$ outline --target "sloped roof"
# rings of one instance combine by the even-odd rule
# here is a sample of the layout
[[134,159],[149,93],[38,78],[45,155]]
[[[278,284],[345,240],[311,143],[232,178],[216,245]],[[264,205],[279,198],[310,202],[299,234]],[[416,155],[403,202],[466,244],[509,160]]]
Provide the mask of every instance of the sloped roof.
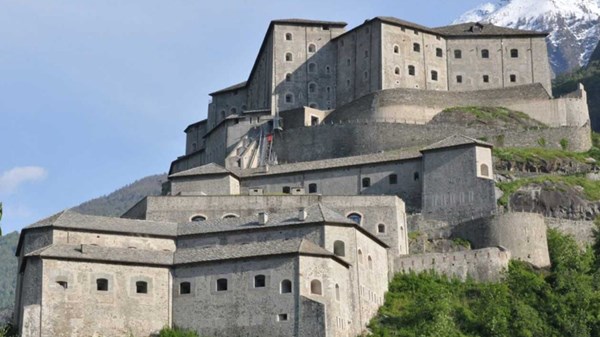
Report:
[[422,149],[421,152],[454,147],[473,144],[488,147],[493,147],[493,145],[489,143],[481,141],[476,139],[461,135],[454,135],[440,141],[430,145]]
[[213,95],[220,94],[237,90],[245,88],[247,84],[247,81],[244,81],[233,85],[219,90],[211,93],[208,95]]
[[95,216],[81,214],[71,210],[65,210],[50,217],[37,222],[24,228],[26,230],[48,227],[65,228],[83,230],[91,230],[101,232],[108,232],[130,234],[138,234],[154,236],[171,237],[175,237],[177,233],[177,225],[176,223],[129,219],[113,217]]
[[91,245],[51,245],[27,254],[26,257],[59,258],[64,259],[88,261],[99,261],[117,263],[124,263],[169,266],[173,264],[173,252],[167,251],[128,249],[124,248],[106,247]]
[[231,171],[228,170],[222,166],[214,163],[210,163],[202,166],[197,167],[176,173],[169,175],[169,178],[188,177],[192,176],[209,175],[233,175]]
[[343,27],[347,26],[347,22],[337,21],[317,20],[313,20],[297,18],[290,18],[288,19],[278,19],[270,21],[273,24],[287,24],[310,25],[326,25],[339,27]]
[[318,256],[334,258],[339,262],[349,266],[348,262],[336,256],[332,253],[305,239],[281,239],[261,242],[238,243],[223,245],[218,245],[200,248],[178,249],[174,256],[174,264],[189,264],[246,258],[292,254]]
[[432,28],[424,26],[419,24],[404,20],[395,17],[385,16],[378,16],[373,19],[373,20],[377,19],[385,23],[391,24],[393,25],[402,26],[419,30],[432,33],[436,33]]
[[515,29],[506,27],[496,26],[492,24],[486,23],[468,22],[470,23],[465,23],[434,28],[433,31],[438,33],[447,37],[479,37],[516,36],[538,36],[545,37],[549,33],[536,31]]

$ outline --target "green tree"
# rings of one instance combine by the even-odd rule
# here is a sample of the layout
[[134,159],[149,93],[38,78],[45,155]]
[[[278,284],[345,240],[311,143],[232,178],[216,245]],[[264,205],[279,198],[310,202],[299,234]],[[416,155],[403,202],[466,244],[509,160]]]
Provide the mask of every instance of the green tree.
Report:
[[0,236],[2,236],[2,233],[1,224],[3,209],[1,201],[0,204]]

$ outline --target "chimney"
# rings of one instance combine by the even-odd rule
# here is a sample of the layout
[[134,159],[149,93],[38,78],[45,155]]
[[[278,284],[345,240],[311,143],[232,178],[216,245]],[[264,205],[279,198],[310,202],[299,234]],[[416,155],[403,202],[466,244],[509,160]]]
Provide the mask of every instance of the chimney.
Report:
[[307,213],[305,209],[304,208],[300,208],[302,209],[299,209],[298,218],[301,221],[305,221],[307,217]]
[[268,221],[268,213],[263,211],[258,213],[258,221],[259,225],[266,225]]

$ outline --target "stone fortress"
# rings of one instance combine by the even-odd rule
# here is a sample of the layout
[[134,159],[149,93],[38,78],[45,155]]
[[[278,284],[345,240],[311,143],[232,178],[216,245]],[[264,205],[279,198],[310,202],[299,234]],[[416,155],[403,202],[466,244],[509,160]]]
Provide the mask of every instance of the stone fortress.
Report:
[[[492,146],[532,146],[542,136],[550,147],[566,138],[572,150],[587,150],[591,145],[585,88],[561,98],[552,98],[545,34],[472,23],[432,29],[394,18],[377,17],[345,32],[346,23],[292,19],[271,22],[247,81],[213,93],[206,119],[186,127],[186,153],[173,162],[161,196],[147,196],[119,218],[83,215],[67,210],[24,228],[18,244],[19,270],[14,319],[24,337],[152,335],[166,325],[196,330],[204,336],[355,336],[361,333],[383,303],[389,280],[398,272],[433,270],[455,277],[490,281],[499,280],[510,259],[519,259],[541,268],[549,265],[544,218],[538,214],[502,212],[497,207],[492,154]],[[501,106],[521,111],[544,127],[521,129],[434,123],[440,111],[453,106]],[[468,240],[474,249],[427,254],[410,254],[408,232],[417,230]]]

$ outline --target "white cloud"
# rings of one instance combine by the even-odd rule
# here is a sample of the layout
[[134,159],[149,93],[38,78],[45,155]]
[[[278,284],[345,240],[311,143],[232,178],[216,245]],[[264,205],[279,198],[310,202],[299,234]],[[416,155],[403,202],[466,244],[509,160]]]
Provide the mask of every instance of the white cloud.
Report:
[[26,166],[24,167],[16,167],[4,172],[0,176],[0,194],[11,194],[15,192],[18,188],[23,183],[40,181],[45,179],[47,175],[47,172],[44,168],[35,166]]

